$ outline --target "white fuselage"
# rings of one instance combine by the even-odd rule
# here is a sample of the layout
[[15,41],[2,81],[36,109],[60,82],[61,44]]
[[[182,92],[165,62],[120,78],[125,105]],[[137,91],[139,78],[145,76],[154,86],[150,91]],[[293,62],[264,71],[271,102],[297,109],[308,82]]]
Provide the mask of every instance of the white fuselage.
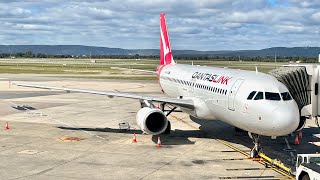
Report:
[[[186,109],[181,109],[191,115],[202,119],[213,120],[220,120],[234,126],[252,133],[268,136],[279,136],[286,135],[294,131],[298,127],[299,121],[299,110],[296,103],[291,97],[287,99],[281,96],[289,92],[287,88],[275,78],[269,75],[262,73],[257,73],[253,71],[248,71],[224,68],[219,68],[199,66],[183,65],[175,64],[177,65],[168,65],[163,67],[160,73],[159,82],[163,90],[168,96],[186,99],[193,99],[195,108],[193,111]],[[253,96],[248,99],[250,92]]]

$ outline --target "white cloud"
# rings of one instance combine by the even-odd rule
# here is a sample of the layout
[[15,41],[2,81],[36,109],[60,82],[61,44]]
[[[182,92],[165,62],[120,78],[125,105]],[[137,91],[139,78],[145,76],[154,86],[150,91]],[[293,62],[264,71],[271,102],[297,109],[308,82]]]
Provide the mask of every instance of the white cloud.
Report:
[[320,12],[317,12],[311,15],[311,19],[312,19],[319,24],[320,22]]
[[304,32],[305,28],[300,26],[296,26],[282,25],[278,25],[280,26],[275,26],[280,33],[300,33]]
[[124,0],[120,1],[114,0],[107,1],[101,0],[77,0],[73,1],[53,0],[36,1],[32,0],[20,1],[16,0],[10,1],[0,0],[0,21],[2,25],[0,31],[0,41],[4,44],[74,44],[129,48],[158,48],[159,42],[159,13],[163,12],[167,13],[167,20],[172,48],[181,49],[215,50],[228,49],[256,49],[274,46],[320,46],[319,36],[320,22],[320,0],[276,0],[271,3],[266,0],[174,0],[167,1],[161,0]]
[[17,17],[26,16],[31,14],[31,11],[30,10],[18,7],[7,7],[3,6],[1,7],[0,5],[0,15],[2,18],[7,17]]

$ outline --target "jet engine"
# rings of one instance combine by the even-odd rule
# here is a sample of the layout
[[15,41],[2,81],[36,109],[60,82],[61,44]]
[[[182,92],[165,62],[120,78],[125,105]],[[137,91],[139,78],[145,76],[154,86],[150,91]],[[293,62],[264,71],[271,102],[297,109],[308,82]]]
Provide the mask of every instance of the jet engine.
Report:
[[142,131],[148,134],[155,135],[161,134],[162,133],[166,130],[168,123],[167,117],[165,115],[161,110],[157,109],[153,109],[148,107],[144,107],[137,112],[136,119],[137,123],[140,127]]

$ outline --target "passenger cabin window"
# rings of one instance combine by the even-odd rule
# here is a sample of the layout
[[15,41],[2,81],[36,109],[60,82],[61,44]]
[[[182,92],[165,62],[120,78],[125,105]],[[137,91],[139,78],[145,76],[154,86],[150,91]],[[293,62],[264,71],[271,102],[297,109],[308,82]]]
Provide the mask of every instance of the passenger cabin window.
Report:
[[252,91],[247,98],[247,100],[251,100],[254,96],[256,93],[256,91]]
[[292,100],[292,98],[289,92],[283,92],[285,93],[281,93],[282,99],[285,101]]
[[280,101],[281,100],[280,95],[279,93],[269,92],[265,92],[265,96],[266,100]]
[[263,94],[263,92],[258,92],[255,97],[254,100],[259,100],[264,99]]

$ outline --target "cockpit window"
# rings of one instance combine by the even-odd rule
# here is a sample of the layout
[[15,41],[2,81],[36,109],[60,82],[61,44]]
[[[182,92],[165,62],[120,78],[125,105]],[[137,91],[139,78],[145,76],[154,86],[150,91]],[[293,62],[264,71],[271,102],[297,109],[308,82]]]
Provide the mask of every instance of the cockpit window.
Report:
[[252,91],[247,98],[249,100],[251,100],[253,98],[256,93],[256,91]]
[[265,94],[266,100],[270,100],[279,101],[281,100],[280,95],[279,93],[269,92],[265,92]]
[[292,98],[289,92],[283,92],[285,93],[281,93],[282,99],[285,101],[292,100]]
[[258,92],[255,97],[254,100],[259,100],[264,99],[263,94],[263,92]]

